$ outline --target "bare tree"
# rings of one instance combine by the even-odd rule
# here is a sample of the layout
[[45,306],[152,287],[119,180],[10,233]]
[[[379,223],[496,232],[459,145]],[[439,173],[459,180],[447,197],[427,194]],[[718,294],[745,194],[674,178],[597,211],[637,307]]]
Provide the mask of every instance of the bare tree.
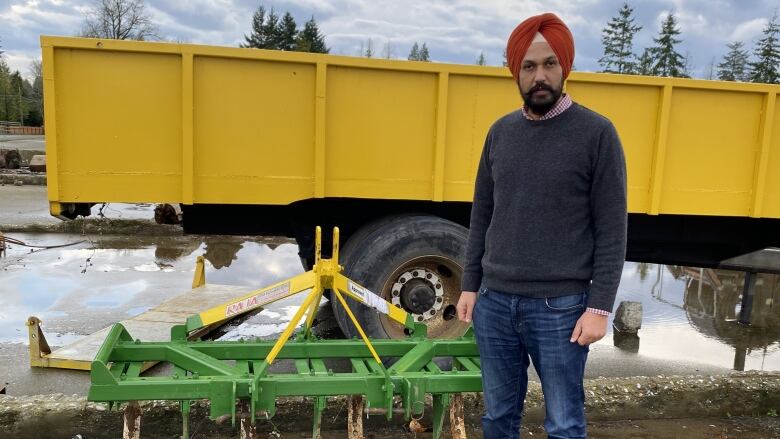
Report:
[[394,48],[390,40],[388,39],[385,44],[383,49],[382,56],[383,58],[390,59],[394,58],[395,54]]
[[103,38],[123,40],[138,40],[159,39],[158,30],[145,10],[143,0],[94,0],[93,7],[87,14],[82,25],[80,36],[96,38]]
[[31,61],[29,68],[29,72],[32,76],[33,78],[37,78],[42,77],[42,64],[41,59],[35,59]]

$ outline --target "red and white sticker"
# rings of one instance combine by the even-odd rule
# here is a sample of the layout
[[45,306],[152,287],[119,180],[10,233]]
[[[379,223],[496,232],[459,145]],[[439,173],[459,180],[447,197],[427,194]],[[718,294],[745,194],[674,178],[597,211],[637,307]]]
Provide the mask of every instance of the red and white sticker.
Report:
[[239,314],[258,307],[283,297],[290,293],[290,283],[288,282],[264,291],[242,300],[227,305],[225,309],[225,316],[228,317]]

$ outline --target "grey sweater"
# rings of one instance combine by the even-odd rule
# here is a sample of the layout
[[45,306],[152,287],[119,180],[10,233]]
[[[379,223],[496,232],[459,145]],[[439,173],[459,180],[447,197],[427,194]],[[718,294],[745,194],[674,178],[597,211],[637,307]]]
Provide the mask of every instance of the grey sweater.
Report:
[[625,161],[621,144],[615,128],[608,119],[575,103],[561,115],[543,121],[528,121],[519,110],[500,118],[489,130],[478,167],[462,287],[464,291],[477,291],[480,286],[503,292],[537,298],[562,296],[590,291],[587,307],[612,311],[625,257],[627,217]]

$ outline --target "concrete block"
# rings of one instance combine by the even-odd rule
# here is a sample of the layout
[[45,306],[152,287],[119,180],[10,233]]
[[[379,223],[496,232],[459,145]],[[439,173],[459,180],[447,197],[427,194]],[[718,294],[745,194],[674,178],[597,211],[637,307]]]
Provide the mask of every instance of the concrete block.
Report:
[[619,305],[614,317],[613,325],[617,331],[627,333],[636,333],[641,327],[643,315],[642,303],[633,301],[622,301]]
[[31,172],[46,172],[46,155],[35,155],[30,159],[29,166]]

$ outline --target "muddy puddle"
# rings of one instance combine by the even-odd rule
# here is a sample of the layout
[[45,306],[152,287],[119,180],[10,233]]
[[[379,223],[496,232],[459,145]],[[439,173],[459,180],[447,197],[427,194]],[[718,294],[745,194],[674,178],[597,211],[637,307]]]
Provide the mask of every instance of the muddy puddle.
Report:
[[[36,251],[12,245],[0,262],[0,343],[27,343],[25,319],[33,314],[42,320],[51,344],[60,345],[142,312],[166,299],[189,289],[197,256],[204,256],[207,262],[206,277],[208,283],[261,287],[302,272],[295,243],[287,239],[225,236],[184,236],[162,237],[126,236],[83,236],[76,234],[20,234],[8,235],[32,245],[54,245],[83,241],[73,246]],[[737,324],[744,274],[738,272],[626,262],[616,304],[623,300],[640,301],[644,307],[644,320],[638,338],[622,339],[611,332],[593,348],[617,346],[622,355],[634,355],[661,360],[688,361],[737,370],[780,370],[780,293],[780,276],[760,274],[758,278],[751,328]],[[258,337],[273,338],[281,332],[302,297],[293,297],[272,305],[246,322],[229,329],[224,338],[231,339]]]
[[[0,264],[0,343],[26,343],[27,336],[24,324],[27,316],[34,315],[42,320],[50,344],[61,345],[118,321],[141,313],[167,299],[190,289],[197,256],[204,256],[206,260],[207,283],[247,286],[263,286],[302,272],[295,244],[283,239],[259,239],[229,236],[183,237],[84,236],[64,234],[11,234],[10,236],[31,245],[45,246],[84,241],[72,246],[45,250],[31,249],[11,244]],[[254,318],[258,325],[273,325],[273,330],[268,326],[260,327],[254,331],[243,329],[244,334],[271,335],[277,332],[277,325],[289,321],[299,300],[296,296],[269,306],[263,315]]]
[[608,335],[596,345],[613,345],[626,352],[655,358],[672,360],[689,359],[702,363],[742,370],[758,370],[771,371],[780,370],[780,275],[760,274],[757,280],[750,327],[738,323],[744,279],[744,274],[740,272],[689,267],[626,262],[615,305],[624,300],[642,302],[644,318],[638,338],[620,336],[610,325]]

